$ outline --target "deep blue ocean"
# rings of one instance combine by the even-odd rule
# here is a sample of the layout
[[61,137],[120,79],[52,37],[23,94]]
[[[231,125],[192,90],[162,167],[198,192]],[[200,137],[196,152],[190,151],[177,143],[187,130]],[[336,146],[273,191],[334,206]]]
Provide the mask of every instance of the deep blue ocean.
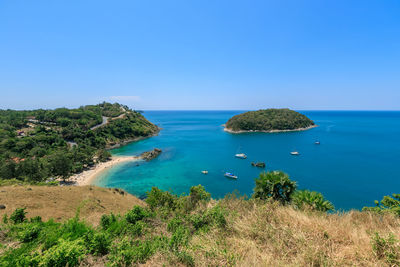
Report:
[[[141,197],[154,186],[179,194],[188,192],[191,186],[201,184],[217,199],[237,189],[241,194],[251,195],[254,185],[254,180],[262,170],[251,166],[251,161],[265,161],[267,170],[282,170],[298,183],[298,188],[319,191],[334,204],[336,209],[359,209],[366,205],[373,206],[375,200],[380,200],[385,194],[400,193],[400,112],[372,111],[300,111],[314,121],[319,127],[302,132],[229,134],[223,131],[222,125],[231,117],[243,111],[145,111],[144,116],[163,129],[158,136],[127,145],[111,152],[116,155],[136,155],[154,148],[160,148],[164,151],[158,158],[149,162],[133,162],[120,165],[103,173],[94,183],[100,186],[122,188],[135,195]],[[226,179],[223,175],[226,170],[232,172],[238,176],[237,180]],[[249,157],[245,160],[234,158],[235,153],[245,153]],[[298,150],[301,156],[291,156],[290,151]],[[201,170],[209,170],[209,175],[202,174]],[[318,140],[320,145],[313,144]]]

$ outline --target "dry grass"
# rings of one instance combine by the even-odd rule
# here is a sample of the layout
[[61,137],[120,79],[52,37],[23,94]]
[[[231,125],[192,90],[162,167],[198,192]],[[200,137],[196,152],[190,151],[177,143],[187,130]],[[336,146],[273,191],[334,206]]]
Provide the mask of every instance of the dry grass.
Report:
[[80,209],[80,217],[85,219],[94,225],[98,224],[102,214],[117,213],[124,213],[130,209],[135,205],[145,205],[142,201],[135,197],[120,190],[101,188],[93,186],[84,186],[80,187],[76,186],[5,186],[0,188],[0,203],[5,205],[6,209],[0,210],[1,217],[5,214],[9,215],[17,208],[25,207],[27,212],[28,217],[40,216],[45,220],[53,218],[57,221],[62,221],[74,217],[79,207]]
[[353,211],[342,214],[328,214],[298,211],[290,207],[281,206],[276,203],[258,203],[236,199],[222,200],[222,204],[230,213],[228,220],[228,229],[224,231],[218,230],[194,237],[191,243],[192,248],[196,251],[196,263],[200,266],[229,266],[233,265],[240,266],[391,266],[383,259],[379,259],[374,253],[371,243],[371,238],[375,231],[386,237],[390,232],[400,239],[400,219],[389,214],[382,216],[365,212]]
[[[238,199],[234,197],[216,201],[212,200],[207,206],[221,205],[226,212],[227,228],[211,227],[209,231],[201,231],[193,235],[186,250],[193,258],[196,266],[395,266],[400,260],[400,245],[397,240],[393,248],[397,251],[395,264],[388,262],[386,258],[377,256],[372,247],[372,237],[377,231],[383,238],[392,234],[400,240],[400,219],[390,214],[380,215],[366,212],[352,211],[340,214],[329,214],[296,210],[289,206],[282,206],[277,203]],[[45,220],[52,218],[63,220],[73,217],[78,207],[81,207],[81,217],[96,225],[103,213],[124,213],[135,205],[146,205],[141,201],[133,196],[118,191],[90,186],[82,187],[10,187],[0,187],[0,203],[7,206],[6,210],[0,210],[1,217],[5,212],[9,215],[16,207],[26,207],[29,217],[39,215]],[[159,250],[143,266],[184,266],[173,254]],[[168,236],[172,235],[165,229],[169,218],[162,220],[155,218],[150,220],[147,236]],[[88,259],[86,264],[100,266],[104,264],[105,259]],[[193,212],[200,212],[204,207]]]

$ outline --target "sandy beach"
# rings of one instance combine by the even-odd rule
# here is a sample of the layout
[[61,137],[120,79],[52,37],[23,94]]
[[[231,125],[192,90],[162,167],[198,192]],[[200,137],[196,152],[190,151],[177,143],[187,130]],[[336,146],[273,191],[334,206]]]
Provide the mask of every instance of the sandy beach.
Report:
[[73,182],[78,186],[90,185],[94,181],[96,177],[104,171],[113,167],[119,164],[130,161],[135,161],[140,160],[140,157],[136,156],[113,156],[110,161],[99,163],[92,168],[90,169],[74,175],[69,178],[69,181]]

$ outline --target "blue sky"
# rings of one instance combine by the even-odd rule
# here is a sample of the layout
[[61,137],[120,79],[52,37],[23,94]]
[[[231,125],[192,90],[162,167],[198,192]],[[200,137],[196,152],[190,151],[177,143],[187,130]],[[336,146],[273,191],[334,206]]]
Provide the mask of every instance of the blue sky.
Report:
[[242,0],[156,1],[151,0],[133,1],[80,1],[0,0],[0,108],[28,109],[35,108],[73,107],[105,101],[120,102],[137,109],[251,109],[274,107],[287,107],[295,109],[400,110],[400,0],[346,0],[324,1],[281,0],[269,1]]

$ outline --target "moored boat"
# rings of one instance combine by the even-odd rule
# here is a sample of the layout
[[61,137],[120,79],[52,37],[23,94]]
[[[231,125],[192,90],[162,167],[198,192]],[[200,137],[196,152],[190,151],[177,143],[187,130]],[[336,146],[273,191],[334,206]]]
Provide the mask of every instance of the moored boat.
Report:
[[227,172],[223,175],[228,178],[237,179],[238,177],[232,173],[228,172]]
[[289,153],[292,155],[299,155],[301,154],[297,151],[294,151]]
[[206,170],[200,171],[204,174],[208,174],[208,171]]
[[235,157],[243,159],[246,159],[248,157],[243,153],[238,153],[240,154],[235,154]]
[[320,141],[316,141],[315,144],[318,145],[320,144]]
[[251,165],[255,167],[264,168],[265,168],[266,164],[263,162],[251,162]]

